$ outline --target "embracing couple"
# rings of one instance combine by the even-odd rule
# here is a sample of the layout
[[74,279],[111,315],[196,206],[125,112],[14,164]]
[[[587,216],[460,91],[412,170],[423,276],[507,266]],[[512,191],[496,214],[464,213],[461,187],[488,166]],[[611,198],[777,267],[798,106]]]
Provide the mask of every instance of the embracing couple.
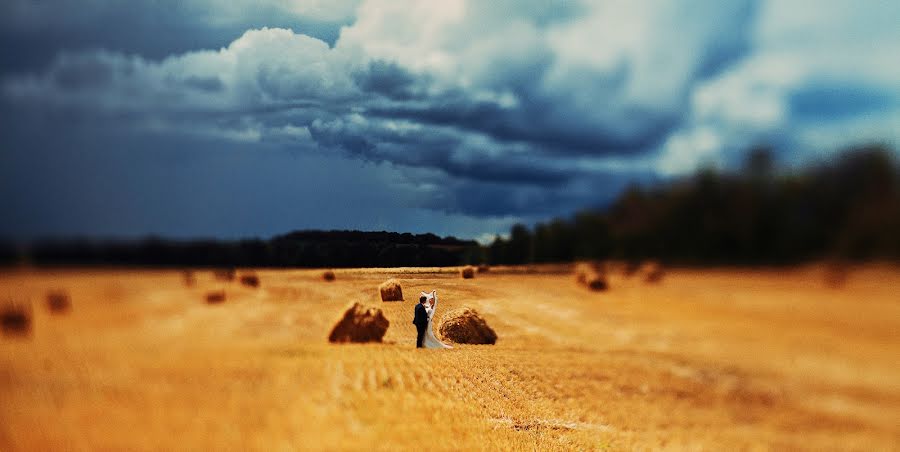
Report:
[[437,302],[436,289],[429,293],[422,292],[419,302],[415,307],[413,324],[416,326],[417,332],[416,348],[451,348],[452,347],[439,341],[434,334],[432,325],[432,321],[436,310]]

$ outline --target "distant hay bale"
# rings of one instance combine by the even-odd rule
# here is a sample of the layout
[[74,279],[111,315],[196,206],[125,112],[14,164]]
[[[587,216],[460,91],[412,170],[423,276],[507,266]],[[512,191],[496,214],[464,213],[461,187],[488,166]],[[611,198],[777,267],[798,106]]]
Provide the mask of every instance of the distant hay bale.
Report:
[[607,280],[605,276],[598,273],[597,273],[586,276],[584,284],[591,290],[596,291],[604,291],[608,289],[608,284]]
[[609,289],[606,274],[605,267],[602,263],[594,262],[580,262],[575,265],[574,270],[575,278],[577,283],[585,286],[591,290],[598,291]]
[[399,281],[394,279],[390,279],[382,283],[379,287],[379,289],[382,301],[403,301],[402,289]]
[[223,268],[214,270],[214,275],[215,279],[222,281],[233,281],[236,276],[236,270],[233,268]]
[[665,274],[663,266],[657,261],[647,261],[642,267],[641,273],[642,273],[645,282],[652,283],[656,283],[661,282]]
[[448,312],[443,316],[439,330],[442,337],[453,342],[463,344],[495,344],[497,340],[497,336],[495,332],[487,323],[476,310],[468,307],[463,307]]
[[474,278],[476,270],[477,269],[473,266],[469,265],[464,267],[460,269],[460,274],[463,279],[470,279]]
[[185,286],[189,287],[193,287],[196,283],[196,279],[195,272],[190,269],[185,269],[182,273],[183,281]]
[[486,264],[480,264],[479,266],[478,264],[477,271],[479,273],[488,273],[490,270],[490,266]]
[[8,300],[0,304],[0,328],[5,336],[26,336],[30,335],[32,328],[33,310],[30,302],[20,302]]
[[348,307],[341,319],[336,323],[328,337],[329,342],[336,343],[348,343],[381,342],[390,323],[380,308],[372,307],[367,307],[357,302]]
[[336,278],[335,273],[331,270],[327,270],[323,272],[322,276],[325,281],[334,281]]
[[52,291],[47,294],[46,304],[49,311],[54,314],[63,314],[68,313],[71,309],[71,298],[67,292],[60,290]]
[[225,291],[222,290],[218,291],[212,291],[207,293],[205,298],[207,304],[218,304],[223,303],[226,299],[226,295]]
[[573,269],[573,272],[575,279],[578,284],[585,284],[587,275],[594,273],[593,265],[592,267],[589,263],[580,262],[576,263]]
[[256,288],[260,286],[260,279],[255,273],[251,273],[241,275],[240,279],[240,283],[246,286]]

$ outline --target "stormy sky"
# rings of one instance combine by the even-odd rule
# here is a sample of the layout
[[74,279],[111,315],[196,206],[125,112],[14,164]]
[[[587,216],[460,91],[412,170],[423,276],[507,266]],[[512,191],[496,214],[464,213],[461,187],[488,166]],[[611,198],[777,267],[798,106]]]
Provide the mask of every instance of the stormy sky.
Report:
[[897,148],[900,125],[900,1],[863,1],[536,1],[172,0],[3,0],[0,13],[0,238],[23,240],[47,237],[262,237],[305,228],[409,231],[485,239],[519,221],[527,224],[610,202],[630,182],[650,183],[690,173],[699,166],[735,167],[751,145],[771,145],[781,163],[791,165],[826,159],[843,146],[874,141]]

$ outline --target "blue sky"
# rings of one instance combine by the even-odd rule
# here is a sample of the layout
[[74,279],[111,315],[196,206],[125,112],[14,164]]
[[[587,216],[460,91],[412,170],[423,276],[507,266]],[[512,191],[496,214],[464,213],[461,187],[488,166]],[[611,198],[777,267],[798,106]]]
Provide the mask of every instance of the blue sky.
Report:
[[876,141],[897,148],[900,125],[900,1],[794,1],[407,1],[91,0],[5,0],[0,13],[0,236],[20,240],[60,236],[133,237],[151,234],[176,237],[262,237],[301,228],[411,231],[481,239],[505,231],[515,222],[531,223],[611,201],[627,183],[659,181],[689,173],[702,165],[735,166],[751,145],[774,145],[781,163],[792,165],[825,159],[845,145]]

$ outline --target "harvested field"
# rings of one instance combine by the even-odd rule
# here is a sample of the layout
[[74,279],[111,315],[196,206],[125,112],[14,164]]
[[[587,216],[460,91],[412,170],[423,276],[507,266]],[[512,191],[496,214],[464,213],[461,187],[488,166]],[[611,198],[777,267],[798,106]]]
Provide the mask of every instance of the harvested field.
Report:
[[[900,339],[899,269],[885,266],[857,267],[838,290],[823,281],[823,266],[773,270],[683,270],[667,267],[663,285],[612,273],[608,292],[591,292],[572,282],[571,268],[532,267],[528,272],[499,266],[473,280],[461,280],[457,268],[341,270],[341,277],[324,285],[322,270],[254,270],[266,283],[258,288],[229,284],[227,301],[212,308],[200,300],[224,286],[211,272],[196,272],[195,285],[186,286],[181,271],[8,271],[0,274],[0,294],[41,301],[50,290],[65,290],[78,305],[65,316],[34,308],[29,339],[0,336],[0,451],[53,450],[421,450],[422,424],[432,424],[430,449],[443,450],[599,450],[666,449],[719,450],[892,450],[900,443]],[[436,318],[465,305],[477,310],[499,337],[495,345],[454,344],[453,350],[416,350],[412,302],[382,303],[378,286],[391,277],[401,280],[408,294],[437,289],[441,296]],[[353,301],[380,308],[390,324],[381,344],[329,344],[328,335],[337,320]]]

